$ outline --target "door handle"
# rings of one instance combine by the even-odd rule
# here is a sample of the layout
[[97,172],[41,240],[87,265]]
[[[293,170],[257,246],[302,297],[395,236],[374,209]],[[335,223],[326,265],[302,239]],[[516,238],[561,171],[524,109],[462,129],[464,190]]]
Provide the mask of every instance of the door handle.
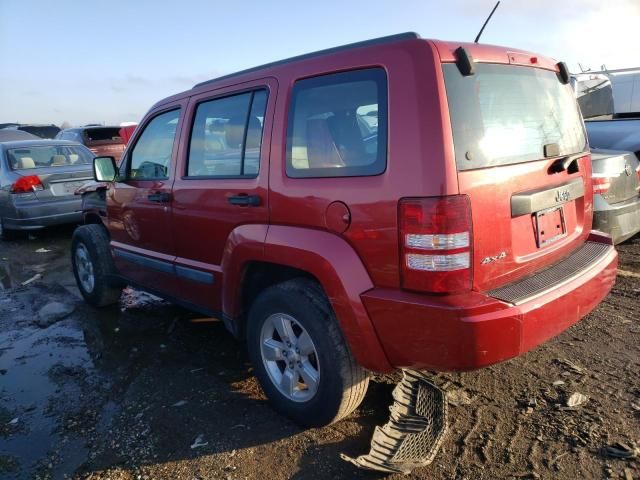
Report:
[[170,201],[171,197],[170,193],[164,192],[154,192],[156,193],[149,194],[147,197],[149,201],[160,203],[167,203]]
[[260,196],[256,195],[239,194],[228,197],[229,203],[233,205],[244,206],[257,206],[261,205],[261,200]]

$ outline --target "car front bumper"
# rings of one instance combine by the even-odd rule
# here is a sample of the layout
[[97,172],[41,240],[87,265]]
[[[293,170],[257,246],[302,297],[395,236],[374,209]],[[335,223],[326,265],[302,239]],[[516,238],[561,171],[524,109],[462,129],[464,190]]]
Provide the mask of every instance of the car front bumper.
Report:
[[603,244],[597,261],[582,267],[575,275],[535,296],[513,303],[502,301],[485,293],[473,292],[467,294],[436,297],[389,289],[374,289],[362,295],[362,299],[389,361],[393,367],[448,371],[471,370],[497,363],[518,356],[562,332],[593,310],[610,291],[615,281],[617,262],[617,254],[609,237],[593,231],[588,241]]

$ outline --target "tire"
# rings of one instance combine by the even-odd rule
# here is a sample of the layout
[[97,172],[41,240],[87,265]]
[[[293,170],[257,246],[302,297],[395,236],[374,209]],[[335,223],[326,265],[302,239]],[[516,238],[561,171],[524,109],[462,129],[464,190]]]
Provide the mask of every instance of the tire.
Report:
[[[365,396],[369,380],[368,373],[354,360],[343,337],[334,313],[326,297],[317,283],[303,278],[288,281],[269,287],[259,294],[249,309],[247,329],[248,352],[257,377],[273,408],[302,427],[320,427],[340,420],[357,408]],[[290,325],[295,340],[289,348],[273,325],[278,324],[282,328],[282,323]],[[281,378],[297,378],[301,383],[278,380],[278,371]],[[315,367],[318,378],[314,388],[311,374]],[[304,332],[311,338],[311,348],[306,337]],[[274,345],[282,346],[279,354]],[[286,388],[292,383],[296,386],[292,389]],[[289,363],[298,364],[292,368]],[[295,352],[299,346],[299,356]]]
[[[73,270],[77,285],[85,301],[91,305],[98,307],[108,306],[118,302],[122,289],[115,286],[111,283],[108,277],[116,272],[111,255],[108,236],[104,227],[97,224],[90,224],[77,227],[73,234],[71,248],[71,258]],[[93,277],[93,281],[88,280],[89,275]]]

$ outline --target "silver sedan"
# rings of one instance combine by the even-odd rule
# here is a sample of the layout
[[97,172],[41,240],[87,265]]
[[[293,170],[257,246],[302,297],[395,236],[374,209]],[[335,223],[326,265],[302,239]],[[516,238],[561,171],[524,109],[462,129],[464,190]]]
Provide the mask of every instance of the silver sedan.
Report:
[[592,169],[594,200],[594,220],[593,225],[595,229],[609,233],[613,238],[615,244],[619,243],[633,236],[640,231],[640,162],[633,152],[599,149],[592,149]]
[[55,224],[82,222],[81,198],[74,195],[75,190],[87,181],[93,178],[92,165],[93,153],[84,146],[66,141],[46,140],[0,141],[0,236],[6,238],[19,231],[37,230]]

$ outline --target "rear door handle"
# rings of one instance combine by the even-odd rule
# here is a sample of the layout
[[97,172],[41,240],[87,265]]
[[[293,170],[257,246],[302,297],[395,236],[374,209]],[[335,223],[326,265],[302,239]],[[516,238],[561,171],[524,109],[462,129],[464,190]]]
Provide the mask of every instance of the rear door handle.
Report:
[[240,195],[235,195],[228,197],[229,203],[233,205],[246,206],[257,206],[261,205],[261,200],[260,196],[256,195],[238,194]]
[[156,193],[149,194],[147,197],[149,201],[160,203],[167,203],[170,201],[171,197],[170,193],[164,192],[154,192]]

